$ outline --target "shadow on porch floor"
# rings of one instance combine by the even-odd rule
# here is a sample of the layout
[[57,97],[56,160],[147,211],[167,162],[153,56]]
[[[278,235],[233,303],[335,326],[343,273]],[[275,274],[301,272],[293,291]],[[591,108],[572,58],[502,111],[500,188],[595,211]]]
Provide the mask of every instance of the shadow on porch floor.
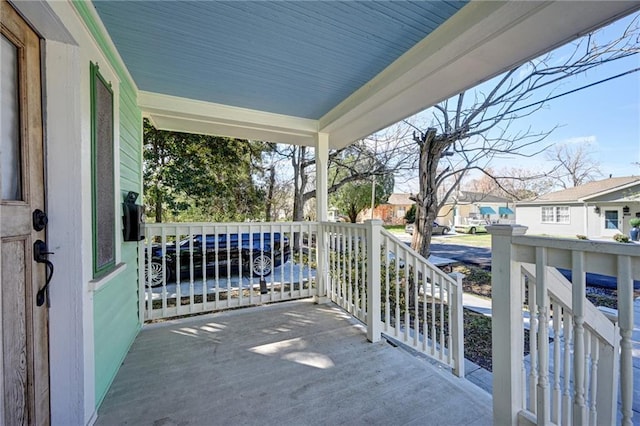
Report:
[[488,425],[492,423],[491,398],[486,392],[445,370],[384,342],[373,344],[366,342],[365,329],[335,305],[318,305],[306,300],[244,309],[145,326],[134,343],[99,410],[96,425],[227,425],[240,424],[273,425],[388,424]]

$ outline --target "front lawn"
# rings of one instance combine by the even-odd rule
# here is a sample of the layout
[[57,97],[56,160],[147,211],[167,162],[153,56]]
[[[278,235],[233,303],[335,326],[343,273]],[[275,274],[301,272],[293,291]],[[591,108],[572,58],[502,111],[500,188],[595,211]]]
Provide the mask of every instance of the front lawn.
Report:
[[446,244],[456,244],[468,246],[478,247],[482,247],[491,248],[491,234],[455,234],[457,235],[443,236],[433,236],[431,241]]

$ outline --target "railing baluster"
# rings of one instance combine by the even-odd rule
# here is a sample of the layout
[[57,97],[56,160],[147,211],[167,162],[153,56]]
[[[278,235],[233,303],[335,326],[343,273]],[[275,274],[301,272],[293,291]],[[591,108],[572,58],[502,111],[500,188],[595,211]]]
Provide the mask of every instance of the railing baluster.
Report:
[[194,253],[194,247],[193,243],[194,235],[193,227],[189,227],[189,269],[190,273],[189,286],[189,312],[193,313],[194,299],[194,277],[195,273],[194,266],[194,261],[193,257]]
[[440,354],[439,359],[444,361],[445,357],[444,355],[446,350],[444,328],[445,323],[444,320],[444,303],[445,297],[443,291],[444,291],[442,279],[441,277],[438,277],[439,302],[438,304],[440,312],[439,315],[440,319],[440,323],[439,327],[440,335],[439,341],[440,347]]
[[[355,269],[354,273],[355,287],[355,305],[356,317],[364,317],[363,310],[362,300],[362,296],[365,292],[364,287],[361,291],[361,285],[367,281],[363,281],[365,280],[359,281],[361,273],[366,272],[366,267],[362,265],[360,259],[362,252],[360,245],[362,240],[360,235],[359,230],[356,230],[354,237],[355,239],[354,243],[355,255]],[[358,286],[358,282],[362,283]]]
[[563,324],[563,341],[564,345],[563,360],[563,367],[562,371],[564,376],[562,406],[562,425],[571,425],[572,413],[571,382],[571,354],[572,336],[573,328],[571,311],[563,308],[563,315],[564,319]]
[[[413,337],[413,343],[414,347],[417,347],[419,342],[419,283],[419,275],[417,258],[415,256],[413,259],[413,267],[412,267],[414,276],[413,301],[413,326],[414,330]],[[405,326],[410,327],[410,323]]]
[[356,301],[355,303],[354,296],[352,274],[353,257],[352,252],[353,236],[351,228],[347,228],[347,240],[348,244],[346,253],[348,269],[347,271],[348,289],[347,287],[348,308],[348,312],[357,316]]
[[538,331],[539,363],[537,395],[537,411],[538,421],[544,424],[548,424],[550,420],[550,406],[549,383],[548,373],[549,371],[549,338],[548,331],[549,309],[549,300],[547,290],[547,280],[546,276],[547,260],[547,249],[543,247],[536,247],[536,282],[538,287],[536,296],[536,303],[538,307],[538,320],[539,324]]
[[[231,277],[231,243],[230,239],[229,226],[225,226],[225,245],[227,256],[226,255],[227,263],[227,307],[231,307],[232,298]],[[238,261],[241,261],[240,255],[240,251],[237,256],[239,256]],[[241,275],[239,279],[241,280]]]
[[585,399],[586,411],[585,424],[590,424],[589,417],[590,419],[590,413],[589,409],[592,401],[593,395],[590,394],[591,384],[590,384],[592,379],[591,374],[591,362],[592,364],[591,346],[592,334],[588,328],[585,328],[584,339],[585,355],[584,359],[584,363],[585,389]]
[[[301,296],[308,294],[304,291],[304,272],[305,264],[303,254],[303,244],[304,232],[303,225],[299,224],[297,227],[300,238],[300,242],[298,245],[298,259],[299,263],[298,270],[298,284]],[[294,281],[295,252],[293,246],[290,249],[291,254],[290,259],[291,280]],[[292,241],[295,234],[295,225],[291,225],[289,235],[292,236],[288,239]],[[308,239],[307,248],[310,249],[311,245],[311,233],[307,231]],[[281,287],[282,292],[284,286],[282,282]],[[310,258],[310,250],[308,256],[306,257]]]
[[201,229],[201,257],[200,261],[202,278],[202,310],[207,312],[208,308],[208,297],[209,291],[208,280],[209,278],[207,273],[208,261],[207,263],[208,249],[207,242],[208,234],[207,229],[203,226]]
[[552,312],[553,326],[553,371],[554,375],[553,379],[553,383],[551,411],[553,422],[559,424],[561,417],[561,379],[560,375],[561,371],[561,354],[562,346],[560,342],[561,331],[562,311],[559,301],[553,300],[552,304],[553,308]]
[[583,252],[572,251],[572,279],[573,293],[572,306],[574,318],[574,354],[573,358],[574,382],[574,396],[573,419],[575,423],[582,425],[586,423],[587,412],[585,398],[585,377],[584,373],[585,369],[584,326],[584,307],[586,287],[586,277],[584,265],[585,261]]
[[[435,357],[436,355],[436,342],[435,315],[435,274],[432,269],[430,272],[430,283],[429,281],[430,289],[430,294],[431,298],[430,303],[431,308],[430,311],[430,327],[431,355]],[[425,293],[426,296],[426,290]]]
[[[384,301],[383,299],[384,307],[384,331],[388,333],[390,326],[390,318],[391,320],[390,310],[391,306],[390,305],[390,268],[394,262],[387,261],[385,264],[385,272],[384,276],[385,290]],[[397,253],[397,249],[392,250],[387,239],[385,239],[385,253],[394,252],[392,253]]]
[[423,314],[422,317],[422,348],[423,352],[427,353],[428,343],[428,324],[427,319],[428,315],[427,278],[427,271],[423,264],[422,271],[423,282],[422,301],[422,310]]
[[538,373],[539,369],[538,362],[538,334],[539,328],[537,302],[537,278],[530,277],[528,285],[528,301],[530,321],[529,341],[530,349],[530,360],[531,366],[529,374],[529,408],[533,413],[537,413],[537,395]]
[[167,280],[166,253],[166,228],[162,228],[161,239],[162,265],[162,278],[163,276],[162,285],[162,290],[161,294],[162,304],[162,318],[167,316],[168,301],[167,300]]
[[600,345],[599,339],[594,334],[592,338],[591,357],[591,365],[590,380],[591,384],[590,397],[590,426],[598,426],[597,413],[598,379],[598,369]]

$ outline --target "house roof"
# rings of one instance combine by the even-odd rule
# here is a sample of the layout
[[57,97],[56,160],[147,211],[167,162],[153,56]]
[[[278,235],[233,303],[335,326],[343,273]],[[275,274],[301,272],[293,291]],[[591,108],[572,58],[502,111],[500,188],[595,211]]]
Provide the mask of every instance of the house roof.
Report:
[[493,203],[508,203],[510,200],[504,197],[499,196],[480,192],[468,191],[458,191],[457,193],[453,194],[448,201],[447,204],[470,204]]
[[326,135],[330,148],[340,148],[549,50],[639,8],[636,2],[567,2],[365,1],[361,2],[287,1],[164,1],[160,2],[103,0],[92,2],[73,2],[81,14],[92,14],[103,24],[96,27],[117,50],[112,56],[121,58],[139,91],[138,104],[145,115],[160,129],[213,134],[314,146],[319,133]]
[[390,195],[386,204],[393,205],[410,205],[415,204],[415,201],[414,201],[409,198],[413,195],[412,194],[404,193],[394,193]]
[[529,200],[517,203],[518,205],[550,203],[571,202],[581,202],[586,201],[594,197],[633,186],[640,185],[640,176],[628,176],[624,177],[618,177],[605,179],[591,182],[581,185],[563,190],[552,192],[539,197],[533,200]]

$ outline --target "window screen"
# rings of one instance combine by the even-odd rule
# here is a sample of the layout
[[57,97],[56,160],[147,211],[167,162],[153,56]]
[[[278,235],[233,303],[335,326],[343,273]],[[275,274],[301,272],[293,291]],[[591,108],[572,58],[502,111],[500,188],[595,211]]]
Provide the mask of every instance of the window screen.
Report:
[[93,244],[94,276],[102,275],[112,269],[115,264],[115,227],[116,229],[114,174],[114,136],[113,93],[110,86],[101,75],[97,65],[91,63],[91,113],[92,135],[92,177],[93,227]]

